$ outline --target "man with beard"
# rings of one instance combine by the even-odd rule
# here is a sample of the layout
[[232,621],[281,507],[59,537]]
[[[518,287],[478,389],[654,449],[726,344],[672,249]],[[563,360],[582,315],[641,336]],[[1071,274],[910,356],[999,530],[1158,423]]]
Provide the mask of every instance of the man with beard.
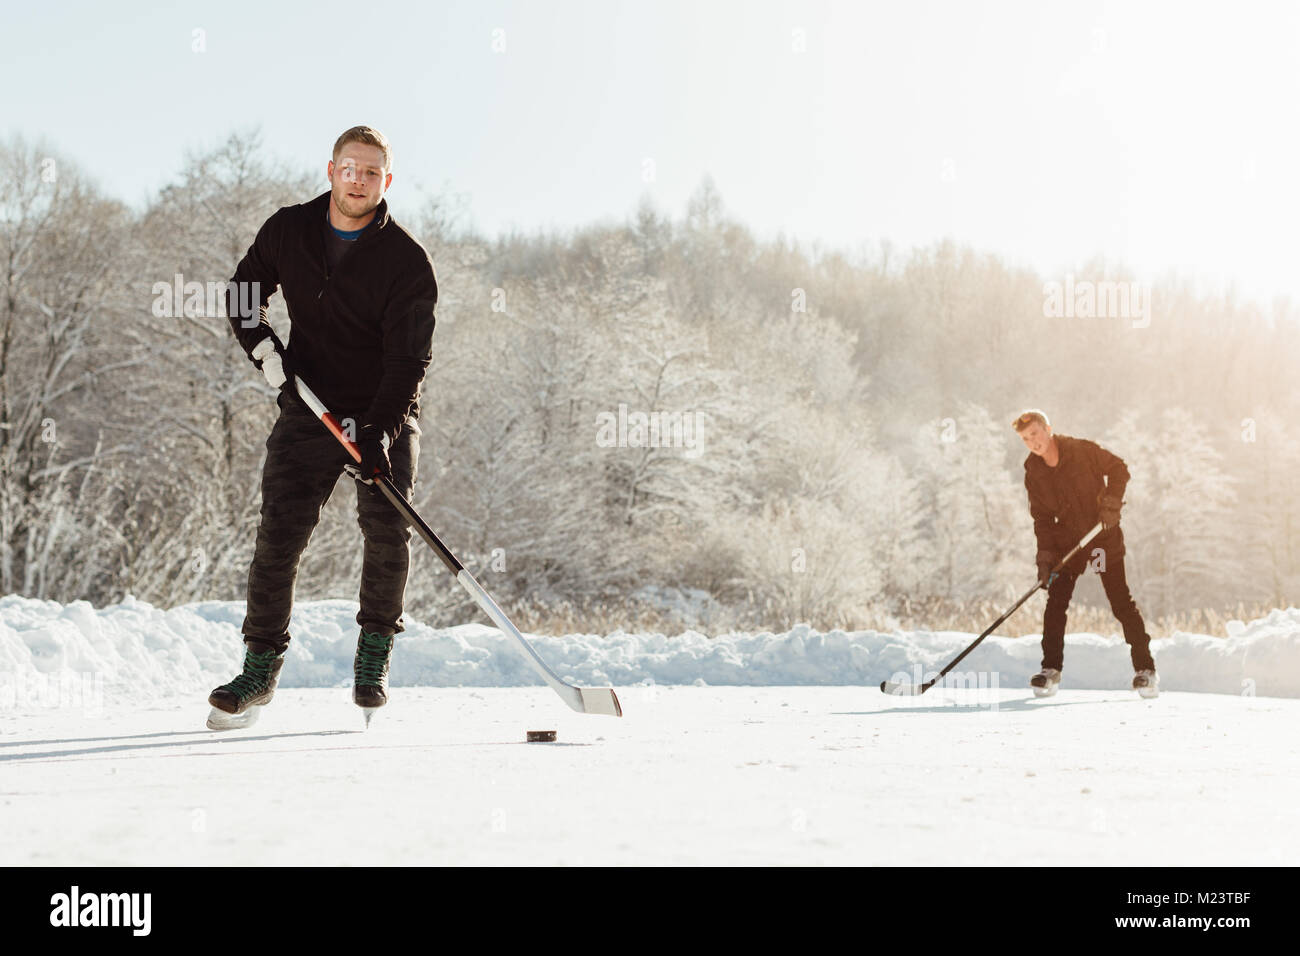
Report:
[[[288,630],[299,558],[343,469],[353,460],[297,395],[293,376],[300,375],[335,414],[362,454],[354,474],[363,547],[353,698],[368,716],[387,701],[387,679],[395,635],[401,631],[410,528],[369,479],[388,476],[403,496],[411,498],[419,449],[419,401],[422,379],[431,360],[437,285],[430,256],[417,240],[391,218],[384,195],[391,184],[392,151],[382,133],[360,125],[339,136],[326,170],[331,190],[306,203],[281,208],[265,222],[232,278],[226,311],[238,343],[279,393],[279,416],[267,440],[260,521],[248,581],[247,613],[242,627],[245,654],[242,674],[211,692],[209,727],[246,726],[273,696],[290,638]],[[280,342],[266,319],[267,301],[278,287],[284,295],[292,329],[287,346]]]

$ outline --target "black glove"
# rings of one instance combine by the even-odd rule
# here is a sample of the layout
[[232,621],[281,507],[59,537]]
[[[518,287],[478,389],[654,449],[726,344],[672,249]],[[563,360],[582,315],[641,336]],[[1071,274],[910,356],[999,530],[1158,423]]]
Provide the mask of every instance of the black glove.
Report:
[[363,480],[369,481],[375,474],[376,470],[385,477],[391,478],[392,474],[388,451],[391,439],[378,425],[368,424],[362,426],[356,443],[362,456],[358,468]]
[[1055,555],[1048,552],[1039,552],[1037,559],[1038,580],[1040,585],[1045,588],[1049,587],[1054,577],[1052,572],[1058,560]]
[[1103,492],[1098,499],[1099,513],[1099,519],[1103,526],[1103,530],[1109,530],[1118,526],[1120,521],[1120,513],[1123,501],[1118,497]]

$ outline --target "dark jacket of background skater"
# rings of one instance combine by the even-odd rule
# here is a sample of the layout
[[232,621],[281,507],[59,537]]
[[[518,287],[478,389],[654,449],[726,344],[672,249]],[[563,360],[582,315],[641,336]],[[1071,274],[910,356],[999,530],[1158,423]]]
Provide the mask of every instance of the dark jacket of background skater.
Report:
[[[347,451],[295,394],[293,378],[299,374],[336,414],[362,453],[355,470],[358,518],[364,542],[353,698],[368,716],[386,702],[387,676],[395,635],[401,630],[411,528],[365,476],[384,473],[409,501],[413,489],[419,450],[419,395],[432,352],[437,286],[431,259],[420,243],[390,217],[384,194],[391,183],[391,148],[381,133],[368,127],[355,127],[340,135],[326,169],[331,190],[308,202],[280,209],[264,223],[232,279],[227,311],[236,340],[279,393],[280,414],[266,443],[260,521],[249,575],[246,616],[242,629],[246,647],[242,674],[211,692],[209,726],[216,730],[248,725],[272,698],[290,638],[288,630],[299,558],[342,471],[352,463]],[[292,327],[287,347],[279,341],[266,319],[267,302],[278,287],[283,294]]]
[[[1123,536],[1119,517],[1130,472],[1120,458],[1089,440],[1053,434],[1048,418],[1038,409],[1023,412],[1012,424],[1031,454],[1025,459],[1025,481],[1038,549],[1036,560],[1040,581],[1048,590],[1042,637],[1042,670],[1030,680],[1036,696],[1054,695],[1061,678],[1067,610],[1078,576],[1091,566],[1098,570],[1111,610],[1122,626],[1135,672],[1132,685],[1142,696],[1153,697],[1158,693],[1155,665],[1149,649],[1150,639],[1125,577]],[[1099,521],[1104,526],[1100,534],[1056,575],[1051,570]]]

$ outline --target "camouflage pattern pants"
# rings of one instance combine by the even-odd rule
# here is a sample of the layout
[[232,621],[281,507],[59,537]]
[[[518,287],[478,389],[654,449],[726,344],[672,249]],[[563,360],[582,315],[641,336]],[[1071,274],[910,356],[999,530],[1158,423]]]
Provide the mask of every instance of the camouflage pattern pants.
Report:
[[[245,637],[285,648],[291,639],[288,630],[300,558],[346,463],[353,461],[334,436],[304,406],[281,397],[280,414],[266,442],[267,456],[262,477],[262,504],[254,554],[249,573],[246,617],[242,629]],[[358,519],[364,542],[357,622],[367,630],[393,634],[402,631],[403,599],[409,564],[410,527],[375,486],[355,481]],[[389,449],[393,484],[410,500],[419,453],[419,425],[408,420]]]

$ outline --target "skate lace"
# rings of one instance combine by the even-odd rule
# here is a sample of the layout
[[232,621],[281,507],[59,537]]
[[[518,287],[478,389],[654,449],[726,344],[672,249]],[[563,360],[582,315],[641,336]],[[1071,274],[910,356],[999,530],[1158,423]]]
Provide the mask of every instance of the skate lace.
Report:
[[362,631],[359,642],[359,654],[356,669],[356,679],[358,683],[369,684],[378,684],[383,677],[388,661],[393,639],[391,635],[387,636],[377,632],[373,633]]
[[243,672],[234,678],[226,687],[243,699],[264,691],[269,680],[271,668],[276,656],[273,651],[260,654],[248,651],[245,657]]

